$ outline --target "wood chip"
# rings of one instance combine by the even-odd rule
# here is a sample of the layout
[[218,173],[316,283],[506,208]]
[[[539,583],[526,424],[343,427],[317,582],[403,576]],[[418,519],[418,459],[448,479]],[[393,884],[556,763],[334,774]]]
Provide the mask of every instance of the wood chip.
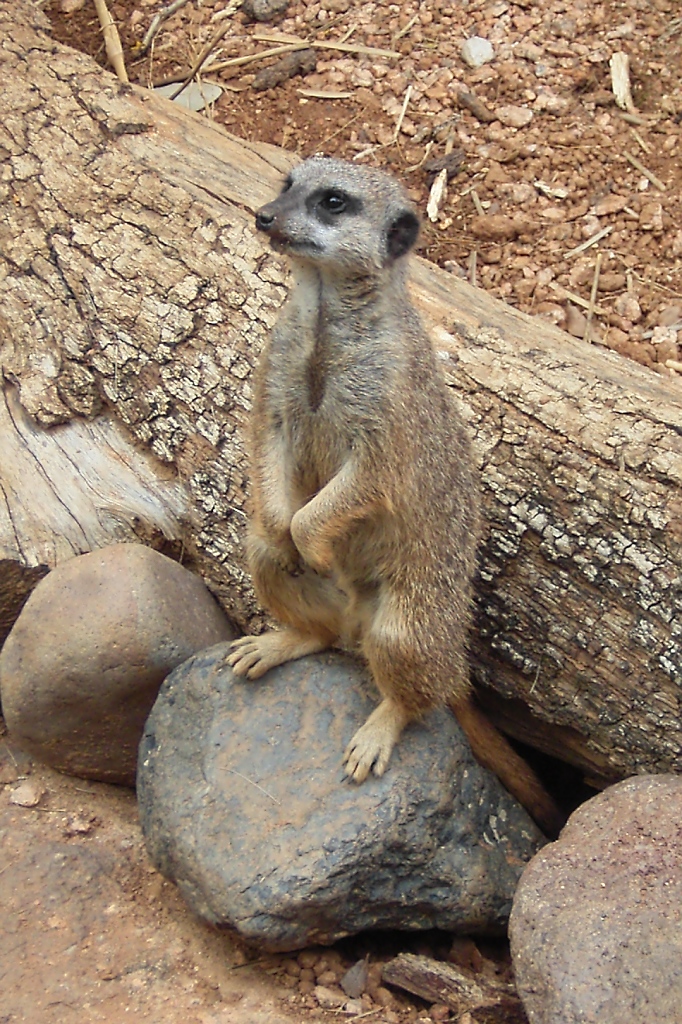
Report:
[[305,75],[311,73],[315,70],[317,62],[317,54],[313,48],[303,49],[288,54],[270,66],[262,69],[258,72],[252,84],[252,88],[257,91],[263,91],[277,86],[297,75]]
[[464,150],[457,149],[443,155],[424,160],[423,164],[423,168],[427,176],[433,179],[445,169],[447,173],[447,180],[449,181],[459,173],[464,159]]
[[427,215],[431,222],[436,222],[440,211],[440,207],[446,194],[447,184],[447,169],[443,168],[438,174],[432,184],[426,208]]
[[457,94],[457,98],[459,105],[468,109],[481,123],[491,123],[496,120],[496,115],[486,106],[484,102],[470,92],[464,91]]
[[382,974],[383,980],[406,990],[432,1003],[444,1004],[457,1013],[470,1012],[473,1022],[485,1021],[489,1024],[520,1024],[526,1020],[520,1001],[512,987],[503,983],[492,983],[481,975],[472,977],[454,965],[414,954],[402,954],[385,964]]
[[629,56],[623,52],[615,52],[609,62],[612,88],[617,105],[622,109],[632,114],[636,109],[632,98],[630,80]]

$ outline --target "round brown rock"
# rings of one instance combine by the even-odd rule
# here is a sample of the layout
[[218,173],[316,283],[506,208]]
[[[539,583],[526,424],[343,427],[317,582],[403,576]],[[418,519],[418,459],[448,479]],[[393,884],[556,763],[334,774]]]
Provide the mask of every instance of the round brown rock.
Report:
[[516,983],[531,1024],[643,1024],[682,1021],[682,777],[669,775],[635,777],[612,787],[580,807],[571,817],[559,840],[540,851],[526,868],[515,896],[510,922],[510,936]]
[[199,578],[169,558],[141,544],[119,544],[76,557],[58,566],[39,582],[21,612],[0,653],[0,693],[4,715],[11,735],[39,759],[66,773],[107,782],[134,785],[138,745],[146,719],[162,682],[169,672],[199,650],[237,635],[234,628]]

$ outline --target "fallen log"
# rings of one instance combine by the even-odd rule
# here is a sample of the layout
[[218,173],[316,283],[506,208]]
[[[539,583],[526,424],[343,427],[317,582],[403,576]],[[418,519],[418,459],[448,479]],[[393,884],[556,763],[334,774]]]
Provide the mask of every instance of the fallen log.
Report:
[[[242,547],[248,474],[242,439],[250,402],[250,373],[285,291],[286,269],[252,231],[252,211],[273,196],[294,155],[236,139],[214,124],[140,88],[123,86],[91,60],[50,40],[44,17],[29,0],[0,0],[0,197],[0,360],[5,414],[0,419],[0,565],[15,565],[21,586],[0,588],[7,620],[14,616],[33,577],[62,559],[114,540],[133,538],[168,547],[201,575],[234,617],[252,629],[262,620],[243,566]],[[539,318],[526,316],[422,261],[414,261],[413,293],[429,324],[448,380],[462,399],[480,458],[488,529],[481,556],[477,628],[472,643],[473,671],[488,707],[513,735],[576,765],[601,782],[638,772],[682,768],[682,387],[611,353],[571,338]]]

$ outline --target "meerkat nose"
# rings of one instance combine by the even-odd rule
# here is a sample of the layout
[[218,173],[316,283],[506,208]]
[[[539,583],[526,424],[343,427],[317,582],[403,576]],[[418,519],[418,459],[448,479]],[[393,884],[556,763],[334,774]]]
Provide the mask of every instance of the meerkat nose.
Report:
[[275,215],[267,212],[265,210],[261,210],[256,213],[255,221],[257,230],[266,232],[270,231],[273,226],[275,219]]

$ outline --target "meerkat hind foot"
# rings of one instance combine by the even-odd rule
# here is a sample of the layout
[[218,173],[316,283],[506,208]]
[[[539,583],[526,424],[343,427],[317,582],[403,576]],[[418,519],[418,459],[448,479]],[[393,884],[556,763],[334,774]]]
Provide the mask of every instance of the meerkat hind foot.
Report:
[[388,698],[382,701],[359,730],[355,734],[346,748],[343,759],[346,775],[356,782],[363,783],[372,768],[376,776],[382,776],[386,769],[393,749],[408,719],[400,704]]
[[253,680],[258,679],[270,669],[286,662],[326,649],[329,645],[329,640],[313,634],[307,634],[291,629],[269,631],[261,635],[243,637],[231,643],[231,650],[225,659],[235,674]]

